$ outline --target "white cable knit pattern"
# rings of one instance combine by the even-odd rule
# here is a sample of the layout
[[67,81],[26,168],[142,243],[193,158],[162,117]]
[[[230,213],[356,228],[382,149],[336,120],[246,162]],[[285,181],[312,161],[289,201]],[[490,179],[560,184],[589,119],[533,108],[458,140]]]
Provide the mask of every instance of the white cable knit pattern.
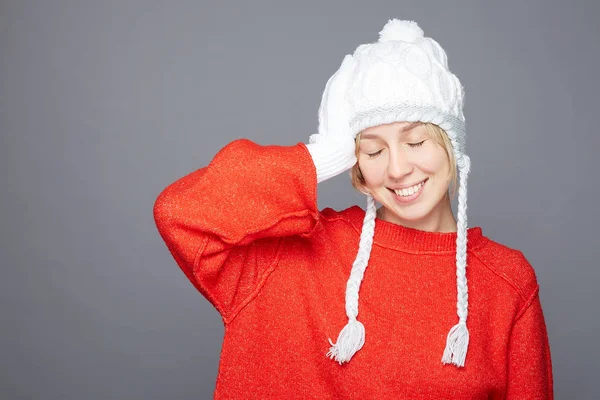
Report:
[[434,40],[425,36],[421,28],[413,21],[390,20],[383,29],[378,42],[358,46],[353,55],[356,65],[352,75],[352,81],[348,95],[348,100],[350,115],[358,115],[395,105],[405,105],[437,108],[439,113],[464,120],[463,109],[464,90],[459,80],[448,68],[447,57],[442,47]]
[[352,267],[350,277],[347,283],[345,300],[346,302],[346,311],[349,321],[347,325],[341,331],[335,344],[329,338],[329,342],[332,346],[327,354],[331,358],[342,364],[349,361],[356,352],[361,349],[364,344],[365,338],[365,329],[362,323],[357,320],[358,312],[358,307],[359,291],[370,256],[373,241],[376,212],[375,200],[371,195],[367,195],[367,209],[365,216],[361,233],[358,253]]

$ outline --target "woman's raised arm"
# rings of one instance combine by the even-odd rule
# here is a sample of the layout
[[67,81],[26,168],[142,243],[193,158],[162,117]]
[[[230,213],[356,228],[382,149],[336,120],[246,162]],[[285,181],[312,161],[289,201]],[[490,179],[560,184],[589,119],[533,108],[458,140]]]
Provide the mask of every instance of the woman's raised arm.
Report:
[[281,237],[294,235],[309,236],[318,224],[316,169],[305,144],[299,143],[293,146],[259,145],[247,139],[240,139],[230,143],[218,152],[208,166],[197,170],[172,183],[161,192],[154,204],[154,219],[159,232],[176,262],[193,284],[220,311],[225,323],[265,280],[277,260]]

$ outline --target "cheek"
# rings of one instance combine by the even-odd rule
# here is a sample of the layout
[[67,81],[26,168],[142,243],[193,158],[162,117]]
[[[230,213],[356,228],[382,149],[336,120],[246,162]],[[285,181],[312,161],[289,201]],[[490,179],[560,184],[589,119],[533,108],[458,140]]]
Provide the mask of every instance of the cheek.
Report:
[[421,155],[420,159],[418,164],[420,169],[431,174],[445,174],[449,169],[449,161],[446,153],[444,149],[440,147],[440,148],[425,153]]
[[385,179],[385,168],[382,162],[373,160],[366,161],[362,160],[359,163],[360,168],[367,185],[372,186],[378,185],[383,183]]

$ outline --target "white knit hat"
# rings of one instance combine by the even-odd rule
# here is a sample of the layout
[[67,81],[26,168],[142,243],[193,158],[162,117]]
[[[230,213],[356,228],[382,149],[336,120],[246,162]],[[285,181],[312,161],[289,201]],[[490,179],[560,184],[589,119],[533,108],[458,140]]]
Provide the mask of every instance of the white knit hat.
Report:
[[[457,77],[449,71],[445,52],[435,40],[425,37],[423,31],[415,21],[388,20],[381,33],[378,42],[358,46],[353,55],[355,66],[347,96],[351,134],[355,138],[357,134],[366,128],[396,122],[430,122],[439,126],[447,133],[452,145],[459,173],[456,267],[458,300],[457,305],[458,323],[450,329],[442,359],[445,364],[451,363],[460,367],[464,366],[469,340],[469,333],[466,325],[468,310],[468,296],[466,275],[467,235],[467,180],[470,168],[470,158],[465,154],[466,136],[463,108],[464,90]],[[367,207],[360,239],[358,254],[353,264],[346,290],[346,311],[349,321],[339,334],[337,344],[329,340],[332,346],[326,355],[342,364],[349,361],[356,352],[362,348],[365,338],[365,327],[357,320],[358,310],[358,292],[369,258],[373,241],[376,212],[375,199],[368,193]]]

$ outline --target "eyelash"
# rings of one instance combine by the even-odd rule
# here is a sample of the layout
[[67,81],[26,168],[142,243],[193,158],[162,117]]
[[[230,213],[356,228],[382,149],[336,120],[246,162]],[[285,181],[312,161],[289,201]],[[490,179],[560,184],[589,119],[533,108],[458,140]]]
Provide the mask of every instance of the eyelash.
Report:
[[[422,141],[418,143],[408,143],[409,146],[413,148],[419,147],[422,146],[425,141],[424,139],[423,141]],[[378,156],[382,151],[383,150],[378,150],[380,151],[373,153],[367,155],[371,158],[374,158]]]
[[374,158],[378,156],[382,151],[382,150],[377,151],[379,152],[369,154],[367,155],[371,158]]

